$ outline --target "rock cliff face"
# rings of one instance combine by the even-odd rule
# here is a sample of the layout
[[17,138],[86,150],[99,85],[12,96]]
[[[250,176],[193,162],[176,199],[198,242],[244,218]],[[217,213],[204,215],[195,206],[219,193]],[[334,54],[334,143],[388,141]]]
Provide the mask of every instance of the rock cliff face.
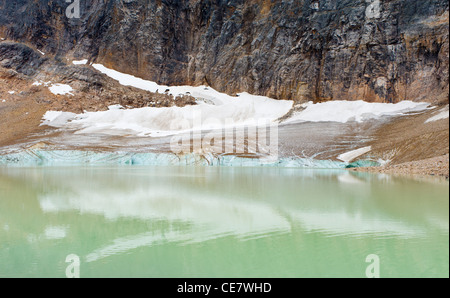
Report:
[[[14,42],[0,41],[0,98],[8,97],[13,101],[31,100],[36,103],[46,105],[48,109],[69,111],[79,113],[86,111],[92,111],[107,110],[109,106],[118,104],[130,108],[183,106],[196,104],[194,98],[188,95],[180,95],[176,97],[167,93],[154,93],[123,85],[90,67],[67,64],[58,59],[45,56],[26,45]],[[71,96],[60,96],[49,91],[49,86],[55,83],[68,83],[75,88]],[[14,89],[14,93],[8,93]]]
[[172,85],[189,84],[193,85],[208,84],[214,88],[231,94],[243,91],[282,99],[307,100],[359,100],[389,102],[408,100],[448,103],[449,69],[449,4],[447,0],[255,0],[80,0],[80,18],[67,18],[66,9],[71,4],[61,0],[0,0],[0,37],[26,43],[56,58],[87,58],[118,70],[162,83]]

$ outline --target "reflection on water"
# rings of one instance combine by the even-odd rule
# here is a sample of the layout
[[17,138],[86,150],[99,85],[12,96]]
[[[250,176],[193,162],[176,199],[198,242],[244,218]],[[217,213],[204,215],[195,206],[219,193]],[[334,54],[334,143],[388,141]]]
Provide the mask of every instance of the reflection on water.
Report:
[[375,253],[381,256],[384,276],[448,276],[448,244],[449,240],[448,203],[448,182],[423,182],[382,175],[376,175],[335,170],[316,170],[249,168],[172,167],[50,168],[0,169],[0,276],[64,276],[65,256],[74,253],[80,256],[82,261],[81,276],[208,277],[273,277],[344,276],[365,277],[365,256]]

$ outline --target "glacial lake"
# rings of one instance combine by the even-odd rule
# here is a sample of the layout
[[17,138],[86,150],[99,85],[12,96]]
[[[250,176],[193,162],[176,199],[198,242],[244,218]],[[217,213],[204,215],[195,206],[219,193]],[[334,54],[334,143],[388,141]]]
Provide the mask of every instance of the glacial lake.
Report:
[[379,257],[379,277],[449,277],[449,182],[437,179],[416,179],[374,174],[349,172],[345,170],[314,170],[291,168],[235,167],[110,166],[86,167],[57,167],[0,168],[0,277],[66,277],[67,256],[76,255],[80,258],[79,271],[80,277],[302,277],[366,277],[366,269],[373,264],[365,259],[371,255]]

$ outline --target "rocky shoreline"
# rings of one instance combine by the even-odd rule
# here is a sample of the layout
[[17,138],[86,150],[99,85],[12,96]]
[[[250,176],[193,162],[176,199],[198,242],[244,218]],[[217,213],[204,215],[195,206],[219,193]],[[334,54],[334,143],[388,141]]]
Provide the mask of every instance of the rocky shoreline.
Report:
[[362,172],[378,173],[398,175],[408,175],[431,176],[442,177],[449,180],[449,154],[417,161],[408,162],[396,165],[391,165],[383,167],[360,168],[356,168],[350,169],[351,171]]

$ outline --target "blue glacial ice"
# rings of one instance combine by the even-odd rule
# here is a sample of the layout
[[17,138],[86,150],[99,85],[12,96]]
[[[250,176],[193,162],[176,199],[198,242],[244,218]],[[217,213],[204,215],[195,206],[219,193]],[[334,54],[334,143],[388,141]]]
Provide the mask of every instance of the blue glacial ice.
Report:
[[144,153],[122,152],[101,152],[69,150],[46,150],[28,149],[20,152],[0,155],[0,166],[7,167],[61,166],[71,166],[90,165],[94,166],[115,165],[170,166],[215,166],[238,167],[255,167],[259,166],[270,167],[309,168],[334,169],[341,169],[353,166],[370,166],[377,165],[372,162],[357,161],[354,165],[343,162],[328,160],[321,160],[306,158],[289,157],[276,159],[239,157],[230,155],[216,155],[212,154],[202,155],[194,154],[178,155],[170,153]]

